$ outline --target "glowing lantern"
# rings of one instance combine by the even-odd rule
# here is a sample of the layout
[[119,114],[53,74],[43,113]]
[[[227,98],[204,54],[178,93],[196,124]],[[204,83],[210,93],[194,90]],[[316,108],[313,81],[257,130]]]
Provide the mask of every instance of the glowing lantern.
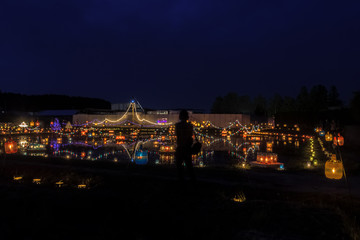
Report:
[[331,135],[328,131],[325,135],[325,139],[327,142],[331,142],[333,139],[332,133]]
[[142,165],[147,164],[148,160],[148,151],[144,150],[140,150],[135,153],[135,163],[139,165]]
[[20,181],[24,178],[21,176],[14,176],[13,179],[15,181]]
[[23,122],[18,126],[22,128],[27,128],[29,126],[24,122]]
[[8,154],[12,154],[17,152],[18,148],[17,143],[15,141],[11,140],[10,140],[6,142],[5,143],[5,153]]
[[255,160],[259,163],[268,164],[272,164],[277,162],[277,154],[273,153],[260,153],[260,151],[257,155],[257,160]]
[[325,131],[321,130],[319,133],[319,136],[325,136]]
[[72,129],[72,126],[70,122],[68,121],[65,127],[66,130],[69,131]]
[[343,136],[340,135],[340,132],[337,137],[334,137],[333,144],[339,146],[343,146],[344,144],[344,140]]
[[23,177],[21,176],[13,176],[13,180],[16,182],[21,183],[23,182]]
[[36,121],[35,125],[38,127],[40,125],[39,121]]
[[64,183],[61,179],[60,181],[56,182],[55,185],[60,188],[61,187],[65,184]]
[[246,201],[246,198],[243,192],[240,193],[235,195],[235,197],[233,199],[234,202],[242,202]]
[[335,154],[333,154],[331,160],[326,161],[325,166],[325,176],[330,179],[341,179],[343,176],[343,164],[342,162],[337,160]]
[[41,184],[41,179],[33,179],[33,183],[35,184],[39,184],[37,185]]

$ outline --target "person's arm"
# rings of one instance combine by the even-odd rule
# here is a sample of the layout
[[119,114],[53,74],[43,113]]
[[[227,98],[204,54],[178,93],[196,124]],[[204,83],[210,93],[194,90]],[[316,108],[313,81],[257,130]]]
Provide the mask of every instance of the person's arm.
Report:
[[178,128],[176,124],[175,125],[175,136],[178,137]]
[[195,134],[192,123],[191,125],[191,134],[193,141],[194,141],[196,137]]

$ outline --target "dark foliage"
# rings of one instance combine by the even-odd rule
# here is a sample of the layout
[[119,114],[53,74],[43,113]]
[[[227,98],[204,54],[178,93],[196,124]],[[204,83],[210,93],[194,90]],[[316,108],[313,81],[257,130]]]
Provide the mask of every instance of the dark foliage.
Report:
[[77,110],[87,108],[110,109],[111,105],[108,101],[102,99],[83,97],[75,97],[64,95],[27,95],[12,93],[4,93],[0,92],[0,109],[4,111],[23,111],[34,112],[46,110],[59,110],[70,109]]
[[324,85],[315,85],[309,91],[305,86],[301,88],[297,98],[275,94],[269,100],[260,95],[252,99],[248,96],[240,96],[236,93],[233,92],[228,94],[224,97],[217,97],[214,102],[211,111],[213,113],[244,113],[251,114],[253,119],[265,119],[274,116],[277,121],[300,124],[299,123],[314,125],[321,121],[325,121],[331,119],[335,119],[344,122],[352,122],[355,118],[359,123],[360,119],[360,109],[359,105],[360,99],[360,92],[356,93],[351,105],[351,110],[353,118],[349,118],[348,110],[343,107],[343,103],[339,98],[339,94],[335,86],[331,86],[329,90]]
[[360,123],[360,91],[356,91],[355,93],[354,91],[354,96],[352,100],[351,101],[350,106],[351,114],[353,118],[356,123]]

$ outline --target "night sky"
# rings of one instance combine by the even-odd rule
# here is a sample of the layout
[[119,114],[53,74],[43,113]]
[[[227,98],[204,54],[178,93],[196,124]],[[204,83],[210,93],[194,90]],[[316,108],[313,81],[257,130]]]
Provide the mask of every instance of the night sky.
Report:
[[336,85],[343,100],[348,101],[352,96],[352,92],[360,89],[360,1],[336,1],[294,0],[289,1],[253,0],[216,1],[206,0],[141,0],[68,0],[31,0],[25,1],[12,0],[0,2],[0,74],[2,91],[29,94],[42,94],[51,93],[104,98],[112,102],[126,102],[134,95],[145,107],[164,108],[176,108],[180,107],[209,109],[215,97],[233,91],[241,95],[255,96],[261,94],[270,97],[276,92],[282,95],[296,96],[302,85],[311,86],[317,84]]

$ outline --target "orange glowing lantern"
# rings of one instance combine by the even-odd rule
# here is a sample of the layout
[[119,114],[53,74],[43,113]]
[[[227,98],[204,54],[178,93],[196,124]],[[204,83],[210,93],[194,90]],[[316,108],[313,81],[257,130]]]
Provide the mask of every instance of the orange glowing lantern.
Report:
[[8,154],[12,154],[17,152],[18,148],[17,143],[15,141],[11,140],[10,140],[6,142],[5,143],[5,153]]
[[325,176],[330,179],[338,179],[336,180],[342,179],[343,175],[343,164],[342,162],[337,160],[335,154],[333,154],[331,160],[326,161],[325,166]]
[[259,162],[263,162],[264,161],[264,157],[263,154],[259,153],[257,155],[257,161]]
[[327,132],[325,135],[325,139],[327,142],[331,142],[333,139],[333,137],[331,133]]
[[333,144],[339,146],[343,146],[344,144],[344,137],[340,135],[340,132],[337,137],[334,137]]
[[257,157],[256,161],[261,164],[276,164],[277,162],[277,154],[273,153],[260,153],[260,151],[257,155]]

